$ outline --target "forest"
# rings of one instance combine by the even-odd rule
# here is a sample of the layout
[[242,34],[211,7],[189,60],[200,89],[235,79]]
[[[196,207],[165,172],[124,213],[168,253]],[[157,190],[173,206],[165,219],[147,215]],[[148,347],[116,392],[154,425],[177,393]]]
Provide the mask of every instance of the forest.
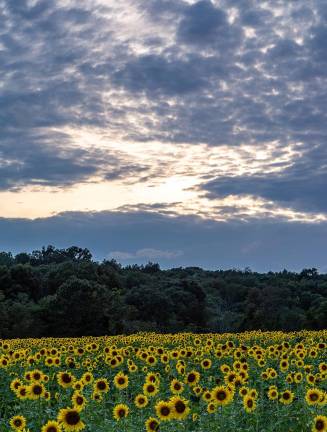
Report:
[[249,330],[275,330],[294,331],[304,329],[327,329],[327,274],[319,274],[316,268],[303,269],[299,274],[285,270],[279,272],[257,273],[248,268],[244,270],[237,269],[208,271],[197,267],[183,267],[164,270],[156,263],[123,266],[114,260],[94,261],[89,250],[74,246],[61,250],[50,245],[29,253],[23,252],[14,256],[11,252],[0,252],[0,338],[49,337],[95,335],[111,335],[150,331],[171,333],[180,331],[201,332],[239,332]]

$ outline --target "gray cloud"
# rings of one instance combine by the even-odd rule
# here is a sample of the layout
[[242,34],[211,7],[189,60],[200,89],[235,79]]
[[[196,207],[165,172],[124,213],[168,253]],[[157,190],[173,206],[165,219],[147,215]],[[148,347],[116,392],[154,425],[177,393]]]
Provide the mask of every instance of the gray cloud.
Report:
[[168,95],[182,95],[197,90],[206,85],[204,78],[199,74],[189,73],[192,68],[196,67],[196,63],[184,60],[179,61],[175,59],[171,61],[157,55],[145,55],[137,58],[125,64],[122,70],[115,73],[114,77],[114,81],[117,85],[121,85],[132,92],[141,91],[143,90],[150,94],[161,92]]
[[135,252],[144,249],[159,251],[182,251],[184,253],[150,259],[160,262],[163,267],[170,267],[195,265],[213,269],[234,267],[243,269],[247,266],[259,271],[290,269],[299,270],[305,267],[326,268],[325,255],[325,240],[327,233],[327,224],[292,223],[276,220],[272,222],[255,220],[242,223],[237,221],[223,222],[214,222],[193,217],[177,216],[166,216],[157,212],[142,212],[99,212],[95,213],[67,212],[51,217],[32,220],[24,219],[8,219],[0,218],[0,230],[1,250],[10,250],[17,252],[24,250],[30,251],[46,244],[54,244],[58,247],[67,247],[73,244],[89,248],[97,259],[104,259],[112,251],[124,251],[126,255],[119,260],[125,263],[130,262],[129,257],[134,256],[133,262],[145,263],[148,259],[143,252],[137,258]]
[[88,181],[91,177],[96,175],[103,179],[111,180],[122,179],[128,182],[135,177],[142,177],[152,169],[145,165],[138,165],[125,155],[116,153],[112,154],[108,151],[97,149],[85,149],[77,147],[71,140],[70,136],[66,133],[43,130],[39,128],[34,130],[5,129],[0,139],[0,190],[18,190],[25,186],[32,185],[62,187],[67,187],[77,183]]
[[318,212],[327,213],[327,203],[325,191],[327,183],[327,155],[323,147],[317,146],[308,151],[291,166],[282,170],[277,173],[235,176],[218,177],[201,185],[201,189],[208,191],[208,196],[212,198],[219,197],[224,197],[230,195],[249,195],[258,196],[301,211]]
[[111,132],[122,131],[126,139],[137,141],[157,140],[163,143],[204,143],[211,146],[228,145],[236,148],[245,143],[257,148],[270,141],[277,147],[300,143],[305,155],[294,160],[292,166],[277,177],[263,173],[252,176],[216,178],[215,174],[203,187],[213,197],[232,193],[262,196],[298,209],[326,211],[326,205],[322,197],[325,178],[327,126],[326,59],[326,32],[327,12],[325,0],[262,3],[258,0],[223,0],[219,2],[201,0],[191,4],[181,0],[156,0],[114,3],[117,8],[137,7],[148,31],[134,32],[123,23],[113,4],[106,7],[97,2],[26,1],[0,0],[0,62],[1,84],[0,107],[0,188],[4,190],[34,184],[66,187],[98,175],[105,179],[129,178],[136,176],[142,182],[150,167],[138,166],[113,154],[96,153],[72,147],[69,136],[54,133],[51,128],[95,126]]
[[183,42],[198,45],[214,43],[219,39],[228,40],[226,33],[230,33],[230,27],[228,23],[226,14],[223,10],[216,8],[210,0],[202,0],[190,5],[185,11],[177,29],[177,35],[179,40]]
[[163,250],[151,248],[144,248],[138,250],[134,252],[111,251],[108,255],[108,259],[115,259],[119,261],[124,261],[131,260],[133,261],[141,259],[148,260],[158,260],[162,261],[168,260],[172,260],[179,257],[183,255],[183,251],[177,250],[179,251]]

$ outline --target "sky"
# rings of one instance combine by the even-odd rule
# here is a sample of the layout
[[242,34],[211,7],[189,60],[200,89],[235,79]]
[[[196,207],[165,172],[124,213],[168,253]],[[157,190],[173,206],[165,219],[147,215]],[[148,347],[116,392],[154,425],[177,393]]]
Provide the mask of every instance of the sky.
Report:
[[268,1],[248,0],[0,0],[0,251],[30,251],[51,244],[61,248],[76,245],[89,248],[96,260],[115,259],[123,264],[157,262],[163,267],[200,266],[208,269],[249,267],[257,271],[301,270],[312,266],[327,273],[327,147],[327,0]]

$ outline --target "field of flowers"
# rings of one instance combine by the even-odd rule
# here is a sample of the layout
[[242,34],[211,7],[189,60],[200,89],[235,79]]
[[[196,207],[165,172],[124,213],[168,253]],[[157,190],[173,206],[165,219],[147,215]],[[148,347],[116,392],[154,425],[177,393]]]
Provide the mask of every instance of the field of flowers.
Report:
[[327,331],[314,332],[286,333],[276,332],[252,332],[237,334],[167,334],[141,333],[136,335],[94,338],[90,337],[71,339],[30,339],[0,340],[0,431],[76,432],[81,431],[158,431],[162,432],[189,431],[257,431],[304,432],[327,431]]

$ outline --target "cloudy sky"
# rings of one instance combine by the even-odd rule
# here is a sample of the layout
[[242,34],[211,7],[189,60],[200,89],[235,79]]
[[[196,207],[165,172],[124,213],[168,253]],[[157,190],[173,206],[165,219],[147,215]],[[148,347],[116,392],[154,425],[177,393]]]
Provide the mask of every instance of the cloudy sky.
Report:
[[29,251],[48,244],[63,248],[74,244],[89,248],[97,259],[115,258],[124,264],[155,261],[166,267],[197,265],[207,268],[249,267],[259,271],[315,267],[327,272],[327,82],[327,2],[323,0],[210,0],[0,0],[0,250]]

